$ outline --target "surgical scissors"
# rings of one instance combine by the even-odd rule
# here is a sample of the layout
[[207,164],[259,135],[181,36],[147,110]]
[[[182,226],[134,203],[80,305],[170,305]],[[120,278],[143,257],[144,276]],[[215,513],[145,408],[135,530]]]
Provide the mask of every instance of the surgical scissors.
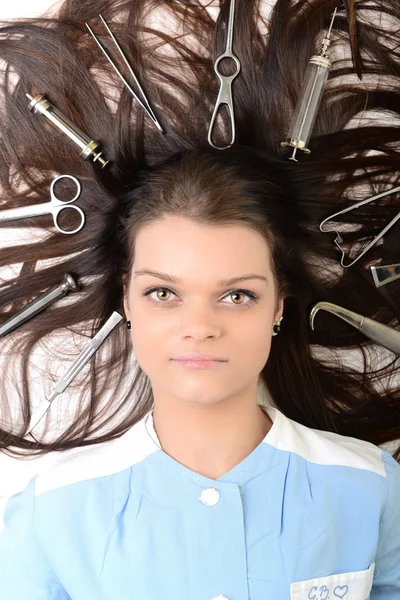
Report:
[[[214,64],[214,70],[220,81],[220,89],[214,109],[208,133],[208,141],[210,145],[217,149],[223,150],[230,147],[235,142],[235,125],[234,110],[232,92],[232,82],[240,72],[241,66],[240,62],[236,56],[232,53],[233,29],[235,9],[235,0],[230,0],[230,6],[226,48],[225,52],[218,57]],[[231,125],[231,142],[227,146],[221,147],[215,145],[212,141],[212,135],[213,129],[219,108],[222,104],[226,104],[229,110]],[[236,71],[232,75],[226,76],[219,72],[218,68],[219,64],[224,58],[228,58],[233,59],[236,64]]]
[[[342,253],[341,264],[343,267],[347,268],[353,265],[373,247],[384,235],[389,229],[391,229],[400,218],[400,211],[384,228],[364,249],[357,258],[353,260],[350,264],[345,265],[343,262],[345,256],[345,252],[340,245],[343,241],[343,240],[338,231],[334,230],[336,237],[333,241]],[[363,205],[388,195],[395,193],[400,192],[400,186],[399,186],[378,194],[372,197],[357,203],[341,211],[329,216],[320,223],[319,228],[321,232],[325,233],[331,230],[322,229],[323,224],[337,216],[348,212],[358,208]]]
[[[81,190],[81,185],[76,177],[65,174],[57,177],[51,182],[50,193],[51,198],[49,202],[0,211],[0,223],[28,218],[46,214],[52,214],[54,225],[60,233],[69,234],[73,234],[81,230],[85,222],[85,216],[82,210],[78,207],[70,205],[79,197]],[[76,192],[74,197],[70,200],[62,200],[58,198],[54,190],[55,183],[63,179],[70,179],[76,184]],[[68,209],[78,212],[81,218],[80,225],[73,230],[66,230],[61,228],[58,223],[58,219],[61,212]]]

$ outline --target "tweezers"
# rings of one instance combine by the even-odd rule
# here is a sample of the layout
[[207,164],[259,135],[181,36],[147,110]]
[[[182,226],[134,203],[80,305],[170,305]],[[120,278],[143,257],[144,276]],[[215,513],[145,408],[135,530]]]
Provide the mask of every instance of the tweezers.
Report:
[[[357,258],[348,264],[344,264],[343,261],[345,253],[340,244],[344,241],[337,230],[333,231],[336,235],[334,242],[341,252],[342,253],[341,264],[343,267],[348,268],[354,264],[371,249],[400,218],[400,211],[385,227],[364,249]],[[349,207],[326,218],[320,223],[319,228],[321,232],[329,232],[332,230],[325,230],[321,227],[328,221],[331,220],[335,217],[358,208],[363,205],[383,197],[390,194],[400,192],[400,186],[399,186],[384,192],[383,192]]]
[[87,22],[85,24],[87,28],[103,53],[111,65],[126,87],[136,99],[146,112],[157,128],[161,133],[165,133],[154,112],[151,107],[149,102],[135,74],[120,45],[103,17],[100,13],[99,16],[118,50],[125,63],[143,98],[143,101],[139,98],[112,60],[107,52],[90,27]]

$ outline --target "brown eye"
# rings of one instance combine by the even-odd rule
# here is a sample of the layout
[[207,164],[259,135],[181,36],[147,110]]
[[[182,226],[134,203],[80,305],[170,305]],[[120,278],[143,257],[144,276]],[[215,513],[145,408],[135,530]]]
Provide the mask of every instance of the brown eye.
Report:
[[[230,294],[233,299],[234,296],[238,297],[236,296],[244,296],[244,294],[240,292],[235,292]],[[235,304],[241,304],[244,302],[236,302],[234,301]]]
[[164,288],[158,288],[160,289],[156,290],[157,297],[162,300],[165,300],[165,296],[163,299],[159,294],[166,294],[170,293],[170,291]]

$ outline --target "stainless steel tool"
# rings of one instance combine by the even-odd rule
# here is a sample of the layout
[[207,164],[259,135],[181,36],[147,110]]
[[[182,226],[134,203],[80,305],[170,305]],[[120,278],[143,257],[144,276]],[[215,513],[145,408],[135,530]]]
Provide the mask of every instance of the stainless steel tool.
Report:
[[314,125],[330,70],[332,65],[327,53],[331,41],[330,37],[334,20],[337,12],[337,7],[334,12],[327,35],[324,37],[320,54],[312,56],[309,62],[299,100],[297,104],[292,122],[291,128],[288,134],[289,142],[282,142],[281,145],[286,146],[293,147],[293,152],[290,160],[297,161],[295,154],[298,149],[306,153],[312,152],[307,147]]
[[62,393],[79,373],[99,348],[108,336],[123,318],[118,312],[114,311],[107,321],[89,343],[86,347],[74,361],[63,376],[59,380],[56,384],[49,398],[44,400],[32,414],[27,434],[31,432],[42,418],[57,396]]
[[375,285],[376,287],[380,287],[399,279],[400,279],[400,263],[395,264],[385,265],[377,266],[379,267],[373,266],[370,267]]
[[[239,73],[241,68],[240,60],[232,53],[233,35],[233,30],[235,11],[235,0],[230,0],[229,18],[227,32],[227,40],[225,52],[218,57],[214,64],[214,70],[220,81],[220,88],[210,124],[208,134],[208,141],[210,145],[217,149],[223,150],[230,147],[235,142],[235,125],[234,106],[232,92],[232,83]],[[220,147],[214,144],[212,140],[212,136],[218,112],[222,105],[227,105],[229,113],[231,126],[231,142],[226,146]],[[219,72],[219,63],[226,58],[232,59],[236,65],[236,70],[232,75],[226,76]]]
[[[52,214],[54,225],[60,233],[67,234],[74,234],[81,230],[85,222],[85,215],[79,207],[71,205],[79,198],[81,191],[81,185],[76,177],[69,175],[61,175],[53,179],[50,188],[50,201],[33,205],[26,206],[0,211],[0,223],[24,219],[47,214]],[[63,200],[59,198],[54,190],[55,184],[59,181],[65,179],[70,179],[75,183],[76,191],[72,199],[67,200]],[[58,223],[59,216],[62,211],[74,211],[80,215],[80,223],[74,230],[67,230],[60,227]]]
[[80,150],[80,154],[84,159],[91,158],[94,162],[98,162],[103,169],[109,162],[102,157],[102,153],[97,151],[99,147],[99,143],[93,140],[81,130],[69,119],[65,116],[47,99],[41,93],[33,97],[29,94],[25,94],[30,101],[29,108],[35,114],[40,114],[46,118],[54,127],[60,131],[76,144]]
[[[334,242],[341,252],[342,254],[341,265],[346,268],[350,267],[358,261],[363,256],[384,236],[387,231],[393,227],[400,218],[400,212],[384,227],[380,233],[369,242],[360,254],[353,261],[348,264],[344,264],[343,261],[345,253],[340,244],[344,241],[337,231],[333,231],[336,235]],[[326,218],[320,223],[319,228],[321,232],[327,232],[330,230],[323,229],[323,225],[327,222],[334,219],[334,217],[341,215],[356,209],[366,204],[391,194],[400,192],[400,186],[398,186],[393,188],[362,201],[355,204]]]
[[400,331],[380,323],[369,318],[361,315],[342,307],[329,302],[319,302],[312,307],[309,318],[311,329],[314,329],[314,322],[315,316],[319,310],[324,310],[331,313],[340,318],[372,340],[396,354],[400,354]]
[[92,30],[88,23],[85,23],[88,30],[96,42],[103,54],[104,54],[114,70],[123,82],[125,86],[135,98],[148,115],[160,133],[164,133],[164,132],[143,90],[126,56],[112,31],[101,14],[98,14],[103,24],[119,52],[139,90],[143,100],[142,101],[132,88],[114,63],[104,47]]
[[79,288],[77,282],[71,275],[67,273],[60,284],[56,284],[37,298],[25,306],[3,323],[0,327],[0,338],[6,335],[17,328],[21,325],[41,312],[60,298],[64,296],[71,291],[77,291]]

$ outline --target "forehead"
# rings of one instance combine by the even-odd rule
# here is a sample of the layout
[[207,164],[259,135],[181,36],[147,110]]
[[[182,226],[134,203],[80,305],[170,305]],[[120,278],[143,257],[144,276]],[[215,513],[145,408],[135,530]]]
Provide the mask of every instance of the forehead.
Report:
[[270,263],[271,257],[267,241],[256,231],[239,224],[209,225],[199,224],[181,217],[170,216],[143,226],[137,234],[134,250],[134,259],[133,270],[145,268],[171,273],[188,280],[202,278],[220,280],[224,275],[228,277],[253,272],[266,275],[271,272]]

